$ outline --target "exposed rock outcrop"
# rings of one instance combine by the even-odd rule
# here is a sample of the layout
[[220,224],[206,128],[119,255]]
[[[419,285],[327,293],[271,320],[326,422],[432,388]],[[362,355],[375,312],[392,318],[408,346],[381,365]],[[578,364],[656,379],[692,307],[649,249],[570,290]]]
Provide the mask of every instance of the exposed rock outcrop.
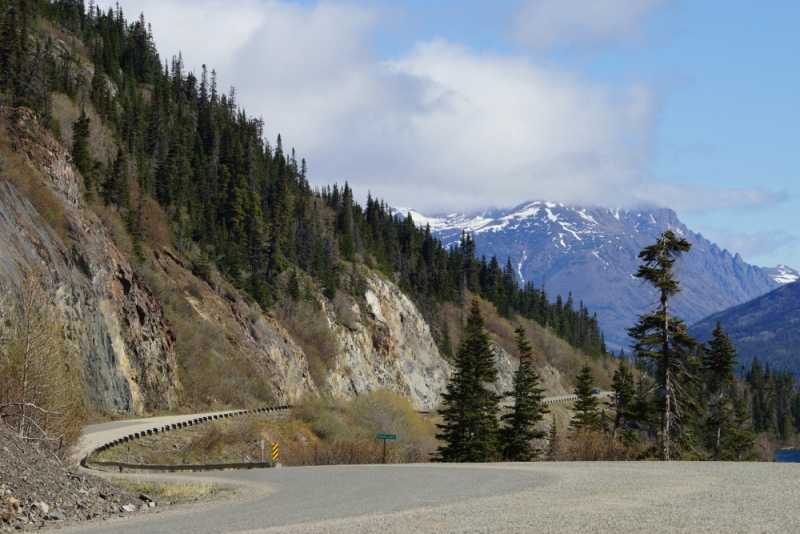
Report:
[[13,118],[8,110],[2,112],[4,153],[4,174],[27,164],[35,168],[26,179],[43,181],[54,195],[58,205],[53,207],[61,222],[61,236],[43,217],[10,181],[0,180],[0,287],[6,292],[18,286],[21,279],[38,267],[50,285],[56,288],[56,305],[65,326],[65,342],[70,353],[80,358],[91,406],[102,411],[135,412],[172,408],[176,404],[179,388],[174,350],[175,341],[162,309],[149,290],[137,276],[127,258],[117,247],[101,221],[81,202],[78,179],[71,166],[69,152],[37,123],[36,114],[22,109]]
[[[492,343],[492,348],[495,354],[495,367],[498,372],[498,380],[492,384],[492,390],[499,395],[502,395],[513,390],[513,384],[514,374],[520,365],[518,359],[510,354],[497,343]],[[545,395],[552,396],[557,396],[572,393],[572,391],[564,386],[564,381],[560,372],[547,362],[535,362],[535,368],[540,377],[539,387],[545,391]]]
[[353,321],[339,319],[332,304],[325,299],[321,301],[331,327],[341,344],[341,350],[336,359],[335,366],[328,379],[329,392],[336,398],[346,398],[380,389],[388,389],[406,397],[417,410],[435,409],[441,402],[441,397],[452,371],[452,365],[440,354],[427,324],[411,300],[393,284],[372,273],[365,273],[364,278],[366,288],[363,294],[363,309],[355,300],[350,299]]
[[492,384],[492,388],[495,393],[501,396],[513,389],[513,376],[519,365],[519,361],[511,356],[510,354],[496,343],[492,343],[491,347],[495,354],[495,367],[498,373],[498,380]]
[[[196,328],[217,330],[228,339],[228,355],[248,362],[255,373],[265,378],[275,402],[282,404],[295,404],[306,394],[317,394],[316,388],[310,377],[307,359],[302,349],[270,313],[264,315],[257,306],[248,303],[239,295],[223,287],[215,287],[195,278],[187,266],[182,264],[172,253],[164,251],[156,254],[158,266],[175,287],[171,288],[177,298],[183,298],[191,307],[195,316],[191,319],[198,322]],[[192,293],[178,288],[191,285]]]

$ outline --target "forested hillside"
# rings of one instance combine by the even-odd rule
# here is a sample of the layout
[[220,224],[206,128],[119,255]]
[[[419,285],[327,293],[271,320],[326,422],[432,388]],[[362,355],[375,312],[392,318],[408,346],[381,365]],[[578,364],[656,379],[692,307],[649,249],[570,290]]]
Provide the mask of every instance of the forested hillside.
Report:
[[693,335],[703,340],[707,339],[715,323],[719,321],[730,334],[732,341],[738,350],[742,365],[750,366],[755,359],[759,359],[762,365],[769,364],[773,370],[792,373],[795,377],[800,376],[800,282],[793,282],[754,300],[713,315],[695,324],[690,330]]
[[[280,274],[295,266],[314,278],[329,298],[337,293],[343,261],[363,263],[386,274],[417,302],[442,346],[446,345],[434,311],[442,302],[460,302],[465,288],[484,297],[508,317],[516,313],[546,325],[571,344],[594,356],[606,352],[597,321],[581,303],[576,310],[572,299],[549,302],[547,295],[530,284],[520,288],[509,262],[503,269],[496,258],[478,260],[470,237],[447,251],[428,229],[417,229],[411,219],[395,219],[384,201],[368,198],[364,207],[357,202],[349,185],[311,188],[307,164],[277,136],[274,146],[265,140],[265,120],[249,117],[237,101],[235,90],[221,91],[214,71],[187,72],[179,56],[162,63],[143,16],[128,23],[120,6],[106,12],[77,0],[2,0],[2,88],[12,106],[27,105],[38,111],[42,121],[71,142],[74,164],[83,176],[86,198],[98,198],[120,214],[138,254],[152,220],[150,200],[154,199],[168,216],[171,238],[180,254],[190,260],[196,275],[207,278],[212,265],[237,288],[243,290],[264,309],[269,308],[277,295]],[[101,120],[118,142],[106,159],[93,158],[87,147],[92,120]],[[68,95],[83,111],[70,132],[59,132],[59,121],[54,117],[51,93]],[[48,39],[32,38],[39,21],[50,22],[76,45],[67,49]],[[73,74],[88,60],[94,74],[89,87]]]

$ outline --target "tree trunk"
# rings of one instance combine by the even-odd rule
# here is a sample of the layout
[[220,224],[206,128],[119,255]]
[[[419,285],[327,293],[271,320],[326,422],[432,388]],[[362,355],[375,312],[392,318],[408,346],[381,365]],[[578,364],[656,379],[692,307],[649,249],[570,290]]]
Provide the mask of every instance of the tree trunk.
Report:
[[[664,400],[661,425],[661,461],[669,461],[669,445],[670,419],[671,414],[670,405],[670,395],[664,395]],[[668,375],[668,370],[666,374]]]
[[661,428],[661,461],[669,461],[669,439],[671,410],[670,403],[670,373],[671,367],[669,341],[669,319],[668,296],[666,291],[662,289],[661,301],[664,317],[664,326],[662,334],[662,361],[663,369],[662,376],[663,402]]

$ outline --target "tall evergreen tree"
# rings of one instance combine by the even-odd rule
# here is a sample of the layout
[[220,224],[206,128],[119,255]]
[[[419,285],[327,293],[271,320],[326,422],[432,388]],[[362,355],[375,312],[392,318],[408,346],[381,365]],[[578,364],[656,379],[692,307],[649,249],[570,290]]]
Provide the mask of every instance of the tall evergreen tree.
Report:
[[445,358],[450,359],[453,357],[453,353],[452,340],[451,341],[449,330],[446,322],[443,323],[441,334],[441,340],[439,344],[439,351]]
[[440,411],[444,423],[436,425],[442,432],[436,436],[448,444],[438,448],[432,461],[451,462],[484,462],[497,460],[500,456],[498,448],[498,422],[496,416],[500,398],[487,387],[498,378],[488,333],[485,329],[479,301],[473,298],[468,319],[455,359],[455,370],[443,398],[446,407]]
[[684,238],[679,238],[671,231],[666,231],[657,239],[655,244],[644,248],[637,256],[645,263],[640,266],[636,276],[651,284],[656,290],[660,298],[658,307],[651,313],[640,315],[636,326],[628,330],[629,336],[635,340],[634,348],[638,357],[654,363],[658,370],[658,393],[661,397],[660,458],[665,461],[670,459],[670,436],[676,429],[672,427],[673,420],[679,415],[678,402],[675,396],[682,375],[687,375],[694,365],[692,352],[696,345],[696,340],[688,334],[685,323],[671,315],[670,298],[677,294],[680,290],[674,269],[675,262],[692,247]]
[[620,359],[618,367],[613,376],[611,388],[613,392],[612,403],[615,413],[613,433],[615,437],[627,427],[632,422],[635,417],[635,411],[636,389],[633,376],[624,359]]
[[577,378],[577,384],[575,389],[575,393],[578,397],[574,405],[575,416],[569,424],[574,428],[580,430],[598,430],[602,428],[603,422],[599,407],[599,400],[595,393],[595,379],[589,366],[585,364]]
[[704,352],[702,361],[707,379],[707,384],[711,392],[717,392],[735,383],[736,379],[734,372],[737,362],[737,353],[729,337],[723,330],[720,322],[717,322],[715,329],[712,334],[713,336]]
[[556,415],[553,413],[550,428],[548,434],[548,444],[547,459],[551,461],[558,460],[559,453],[559,443],[560,437],[558,432]]
[[727,334],[723,331],[720,323],[718,322],[707,347],[703,352],[702,361],[704,367],[709,409],[707,424],[712,444],[713,455],[714,459],[720,459],[723,429],[731,428],[735,415],[733,396],[736,379],[734,372],[737,361],[737,354]]
[[103,184],[102,197],[107,204],[113,204],[122,209],[128,209],[130,206],[130,195],[128,183],[128,168],[127,159],[121,147],[119,147],[116,157],[109,166],[107,177]]
[[74,165],[84,178],[84,182],[87,192],[91,191],[94,185],[93,180],[93,163],[89,152],[90,120],[83,109],[77,121],[73,125],[73,136],[72,157]]
[[514,376],[512,391],[505,394],[514,398],[514,405],[511,411],[500,418],[506,425],[500,432],[502,447],[503,458],[512,461],[529,461],[533,458],[538,456],[538,452],[532,444],[532,440],[544,438],[547,434],[544,430],[536,430],[535,425],[543,419],[543,415],[548,412],[546,405],[542,403],[544,390],[538,386],[540,378],[533,367],[532,357],[533,353],[532,347],[527,340],[524,328],[518,326],[515,331],[517,346],[520,358],[520,365]]
[[734,400],[732,408],[732,417],[725,418],[717,454],[718,459],[732,461],[751,461],[757,459],[756,445],[757,435],[753,427],[752,420],[747,411],[746,400],[741,397]]

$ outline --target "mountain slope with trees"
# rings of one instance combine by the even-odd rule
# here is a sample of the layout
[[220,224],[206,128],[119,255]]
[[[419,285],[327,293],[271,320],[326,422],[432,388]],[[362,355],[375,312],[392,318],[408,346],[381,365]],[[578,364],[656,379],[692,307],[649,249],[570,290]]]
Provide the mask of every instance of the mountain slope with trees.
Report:
[[800,280],[777,289],[756,299],[712,315],[691,326],[690,333],[702,340],[710,339],[714,326],[718,321],[728,333],[738,352],[740,364],[749,368],[756,357],[762,365],[769,364],[774,371],[787,371],[800,378]]

